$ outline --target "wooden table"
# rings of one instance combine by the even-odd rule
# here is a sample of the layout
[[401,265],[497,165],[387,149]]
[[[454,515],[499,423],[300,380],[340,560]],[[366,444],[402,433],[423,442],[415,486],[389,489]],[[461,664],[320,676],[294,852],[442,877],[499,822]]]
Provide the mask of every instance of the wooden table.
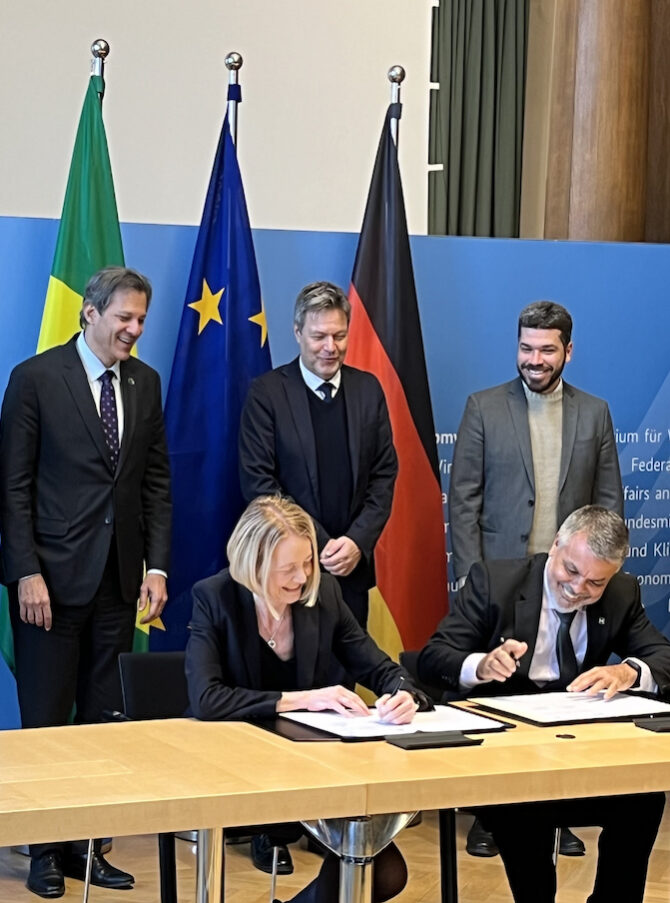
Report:
[[[318,755],[322,764],[352,769],[367,785],[366,814],[417,809],[433,809],[668,790],[670,786],[670,734],[657,734],[637,728],[631,723],[620,722],[541,728],[523,724],[501,734],[485,734],[482,746],[444,749],[404,751],[384,743],[344,744],[324,744]],[[560,734],[574,735],[574,739],[559,739]]]
[[[521,725],[503,734],[485,736],[483,746],[407,752],[384,743],[293,743],[249,725],[182,720],[138,722],[0,732],[0,845],[107,835],[124,835],[199,828],[210,829],[248,824],[376,814],[423,809],[444,809],[489,804],[663,790],[670,788],[670,736],[643,731],[628,723],[539,728]],[[572,734],[575,739],[559,739],[557,734]]]
[[178,719],[0,732],[0,845],[31,843],[96,836],[125,835],[251,824],[365,813],[366,787],[361,779],[337,766],[325,765],[304,745],[292,744],[244,723],[220,724]]

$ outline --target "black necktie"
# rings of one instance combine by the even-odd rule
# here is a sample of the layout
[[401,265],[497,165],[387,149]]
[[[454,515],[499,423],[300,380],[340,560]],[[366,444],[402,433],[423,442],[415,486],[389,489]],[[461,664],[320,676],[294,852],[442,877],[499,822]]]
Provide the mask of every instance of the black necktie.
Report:
[[325,403],[331,403],[333,396],[334,386],[329,382],[323,382],[318,388],[317,390],[322,397]]
[[101,384],[100,415],[105,441],[109,450],[112,469],[116,469],[119,453],[119,443],[117,409],[115,393],[112,381],[115,375],[112,370],[107,370],[99,377]]
[[560,622],[556,640],[556,651],[559,668],[559,683],[564,688],[568,686],[577,675],[578,669],[575,653],[570,633],[570,628],[577,611],[562,612],[555,610]]

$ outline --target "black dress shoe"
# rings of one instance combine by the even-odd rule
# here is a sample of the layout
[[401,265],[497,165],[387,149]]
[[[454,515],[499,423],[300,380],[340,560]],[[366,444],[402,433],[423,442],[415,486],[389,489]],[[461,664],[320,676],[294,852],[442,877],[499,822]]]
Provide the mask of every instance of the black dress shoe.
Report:
[[[266,834],[260,834],[252,837],[251,842],[251,856],[253,864],[256,868],[268,874],[272,874],[273,858],[273,853],[274,847],[270,836]],[[277,870],[277,874],[282,875],[292,874],[294,870],[292,859],[287,847],[283,844],[277,844],[278,853]]]
[[559,849],[559,854],[565,856],[585,856],[585,846],[582,840],[578,837],[568,828],[560,828]]
[[26,882],[27,889],[44,898],[54,898],[63,896],[65,890],[64,875],[61,863],[61,858],[59,852],[47,852],[31,860],[29,875]]
[[[93,852],[91,867],[91,884],[100,887],[118,889],[131,889],[135,880],[133,875],[118,869],[108,863],[102,854],[98,852]],[[85,881],[87,853],[68,852],[63,857],[63,872],[65,876]]]
[[473,856],[489,858],[498,855],[499,851],[492,834],[486,831],[479,820],[476,818],[468,833],[466,843],[466,852]]

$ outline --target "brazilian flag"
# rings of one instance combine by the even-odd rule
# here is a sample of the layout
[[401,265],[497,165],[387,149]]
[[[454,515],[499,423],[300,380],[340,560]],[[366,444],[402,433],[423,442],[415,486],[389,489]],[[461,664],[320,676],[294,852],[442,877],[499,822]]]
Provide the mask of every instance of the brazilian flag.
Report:
[[125,265],[115,195],[101,106],[105,83],[101,76],[91,76],[83,106],[74,147],[52,268],[43,313],[37,349],[38,353],[69,340],[79,327],[79,316],[86,282],[97,270],[110,265]]

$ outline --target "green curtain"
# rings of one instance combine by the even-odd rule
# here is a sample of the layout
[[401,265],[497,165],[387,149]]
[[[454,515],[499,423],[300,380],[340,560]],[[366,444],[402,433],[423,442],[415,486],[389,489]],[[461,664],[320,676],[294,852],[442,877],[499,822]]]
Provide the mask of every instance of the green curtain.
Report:
[[431,80],[440,84],[431,93],[429,163],[443,163],[442,171],[429,171],[428,229],[431,234],[508,237],[519,236],[519,221],[527,33],[529,0],[441,0],[434,11]]

